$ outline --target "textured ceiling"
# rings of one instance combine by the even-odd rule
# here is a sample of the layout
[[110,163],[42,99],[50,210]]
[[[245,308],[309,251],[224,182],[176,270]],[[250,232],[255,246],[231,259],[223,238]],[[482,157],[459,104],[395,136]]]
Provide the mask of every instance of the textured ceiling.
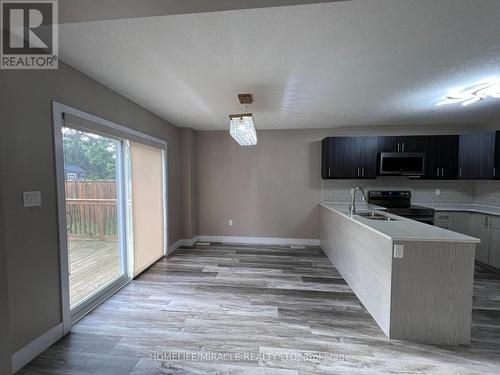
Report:
[[489,99],[468,107],[457,105],[436,107],[435,103],[451,88],[472,83],[488,76],[500,76],[500,0],[379,0],[361,1],[353,0],[333,3],[116,20],[60,25],[60,55],[64,61],[176,125],[203,130],[228,128],[228,113],[239,112],[237,93],[253,93],[255,101],[252,108],[259,129],[304,128],[432,124],[481,124],[500,119],[500,100]]

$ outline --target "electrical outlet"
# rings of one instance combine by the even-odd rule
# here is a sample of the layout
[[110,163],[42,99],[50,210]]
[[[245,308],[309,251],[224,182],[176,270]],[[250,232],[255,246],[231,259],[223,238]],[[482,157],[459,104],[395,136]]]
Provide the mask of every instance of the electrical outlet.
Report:
[[41,192],[39,191],[26,191],[24,192],[23,193],[23,207],[27,208],[30,207],[36,207],[41,206],[42,202],[41,201]]
[[403,258],[404,256],[404,245],[395,245],[394,248],[394,258]]
[[440,189],[436,189],[435,192],[435,194],[436,196],[440,196],[441,194],[441,190]]
[[231,219],[228,220],[228,225],[231,226],[233,225],[233,220]]

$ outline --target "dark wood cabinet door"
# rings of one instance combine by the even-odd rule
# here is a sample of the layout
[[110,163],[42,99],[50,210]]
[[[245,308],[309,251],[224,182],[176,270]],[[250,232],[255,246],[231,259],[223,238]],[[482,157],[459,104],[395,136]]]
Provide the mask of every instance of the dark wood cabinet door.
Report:
[[372,179],[377,177],[377,168],[378,146],[378,137],[370,137],[367,136],[363,137],[356,137],[354,141],[355,151],[355,163],[356,171],[360,178],[367,179]]
[[381,152],[399,152],[401,149],[401,141],[398,139],[401,137],[391,136],[380,136],[382,137],[378,137],[378,151]]
[[437,140],[439,144],[437,145],[438,149],[438,156],[439,166],[442,168],[441,173],[441,177],[445,179],[456,179],[458,176],[459,160],[458,162],[459,142],[459,135],[451,135],[449,136],[439,136]]
[[398,142],[400,142],[400,145],[401,151],[406,152],[425,152],[426,150],[427,141],[428,137],[426,136],[410,136],[406,137],[398,137]]
[[437,139],[433,136],[429,136],[426,140],[426,144],[425,148],[426,158],[425,162],[426,166],[425,173],[425,179],[438,179],[440,175],[440,171],[439,154],[439,145]]
[[384,136],[382,137],[378,137],[378,146],[379,152],[424,152],[425,150],[427,136]]
[[322,142],[322,175],[323,179],[336,179],[357,178],[355,163],[355,154],[354,137],[327,137]]
[[460,135],[459,148],[459,178],[464,179],[471,179],[475,178],[479,175],[479,171],[478,154],[480,152],[479,145],[480,145],[479,138],[479,134],[464,134]]
[[497,131],[495,135],[495,169],[494,178],[499,179],[500,179],[500,131]]
[[495,172],[495,146],[496,132],[488,132],[480,134],[480,150],[479,154],[480,166],[480,178],[487,179],[493,179]]
[[425,148],[426,156],[426,179],[456,179],[458,175],[458,153],[459,137],[454,135],[446,135],[442,136],[432,136],[426,137],[426,144]]
[[354,146],[354,137],[332,137],[330,140],[330,146],[332,150],[330,162],[332,173],[332,178],[357,178],[354,156],[355,151]]
[[329,173],[329,153],[328,142],[328,138],[324,138],[322,141],[321,146],[321,178],[324,179],[328,179],[330,178]]
[[377,137],[327,137],[322,142],[322,168],[321,173],[323,179],[353,179],[376,178],[377,151],[378,141]]
[[490,179],[494,177],[495,159],[495,132],[491,132],[487,133],[479,133],[460,135],[459,156],[459,178],[464,179]]

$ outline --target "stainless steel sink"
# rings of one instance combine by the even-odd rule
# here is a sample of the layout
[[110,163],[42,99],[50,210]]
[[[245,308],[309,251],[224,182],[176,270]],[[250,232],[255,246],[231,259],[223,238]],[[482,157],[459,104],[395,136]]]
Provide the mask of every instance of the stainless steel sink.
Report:
[[361,213],[357,213],[357,215],[371,220],[390,221],[397,221],[397,220],[387,216],[374,212],[363,212]]

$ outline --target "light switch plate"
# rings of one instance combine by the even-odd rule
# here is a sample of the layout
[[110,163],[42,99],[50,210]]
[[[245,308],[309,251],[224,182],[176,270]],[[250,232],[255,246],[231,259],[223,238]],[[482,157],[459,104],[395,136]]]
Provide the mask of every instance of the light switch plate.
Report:
[[228,225],[231,226],[233,225],[233,220],[231,219],[228,220]]
[[23,205],[25,208],[32,207],[37,207],[41,206],[42,203],[41,198],[41,192],[39,191],[26,191],[24,192],[23,193]]
[[441,190],[440,189],[436,189],[435,192],[435,194],[436,196],[440,196],[441,194]]
[[394,258],[403,258],[404,256],[404,245],[395,245],[394,248]]

